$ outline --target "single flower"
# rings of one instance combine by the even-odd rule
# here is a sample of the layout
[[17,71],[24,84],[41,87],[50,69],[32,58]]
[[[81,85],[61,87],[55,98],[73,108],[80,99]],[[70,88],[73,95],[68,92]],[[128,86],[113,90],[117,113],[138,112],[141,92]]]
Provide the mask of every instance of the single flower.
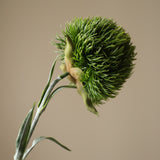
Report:
[[62,60],[62,70],[70,73],[69,80],[76,85],[79,93],[83,98],[85,104],[90,111],[98,115],[98,113],[95,106],[102,103],[103,101],[116,96],[127,78],[131,75],[134,65],[133,61],[135,60],[135,46],[131,44],[131,39],[128,33],[126,33],[124,29],[116,24],[112,19],[103,18],[99,17],[94,17],[90,18],[76,18],[66,25],[65,31],[63,31],[63,36],[57,36],[58,41],[56,44],[62,55],[61,62]]

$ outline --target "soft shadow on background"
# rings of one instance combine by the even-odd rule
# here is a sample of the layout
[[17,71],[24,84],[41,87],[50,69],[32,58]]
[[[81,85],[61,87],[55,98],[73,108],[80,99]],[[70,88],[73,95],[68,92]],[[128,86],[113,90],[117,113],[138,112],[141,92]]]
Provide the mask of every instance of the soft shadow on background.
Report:
[[[160,9],[160,2],[156,0],[99,0],[95,1],[91,0],[66,0],[0,0],[0,127],[0,159],[7,160],[13,159],[15,148],[15,140],[20,126],[24,118],[35,100],[37,103],[48,78],[48,75],[52,62],[56,56],[56,48],[49,43],[55,40],[56,34],[60,34],[66,23],[75,17],[99,16],[113,18],[118,24],[122,26],[130,33],[133,42],[136,46],[137,58],[136,65],[134,73],[124,86],[117,98],[110,100],[98,108],[101,117],[98,117],[88,112],[76,90],[69,89],[65,89],[57,94],[52,100],[47,109],[41,118],[35,131],[33,137],[46,136],[52,136],[71,148],[72,152],[64,150],[52,142],[46,141],[41,142],[33,151],[27,159],[34,160],[52,159],[61,160],[152,160],[160,160],[160,124],[160,102],[159,97],[160,83],[160,76],[159,72],[160,66],[160,55],[159,51],[160,33]],[[55,76],[61,73],[58,64],[56,69]],[[68,80],[62,83],[68,83]]]

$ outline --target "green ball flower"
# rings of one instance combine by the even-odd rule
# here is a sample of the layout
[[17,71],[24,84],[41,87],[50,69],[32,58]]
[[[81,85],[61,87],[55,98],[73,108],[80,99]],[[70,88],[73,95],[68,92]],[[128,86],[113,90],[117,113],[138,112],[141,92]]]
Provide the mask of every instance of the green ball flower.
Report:
[[131,39],[128,33],[126,33],[124,29],[116,24],[112,19],[108,19],[99,17],[95,17],[91,18],[76,18],[69,23],[66,24],[66,27],[62,37],[58,36],[57,38],[58,42],[56,44],[58,48],[62,54],[62,58],[61,58],[63,65],[62,67],[64,71],[68,71],[70,74],[70,80],[77,85],[78,91],[83,98],[86,105],[90,111],[97,114],[98,113],[95,106],[102,103],[103,101],[116,96],[126,80],[131,74],[134,65],[133,61],[135,60],[135,46],[131,44]]

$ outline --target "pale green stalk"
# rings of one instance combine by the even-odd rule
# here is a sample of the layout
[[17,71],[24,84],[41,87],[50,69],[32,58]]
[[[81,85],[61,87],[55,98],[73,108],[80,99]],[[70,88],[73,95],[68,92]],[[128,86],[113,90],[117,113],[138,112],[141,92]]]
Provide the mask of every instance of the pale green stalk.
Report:
[[[37,143],[44,139],[47,139],[53,141],[65,149],[69,151],[71,151],[70,150],[55,139],[51,137],[46,137],[42,136],[34,140],[31,147],[27,150],[26,149],[29,142],[37,124],[39,119],[41,115],[45,110],[50,100],[56,92],[62,89],[63,88],[76,88],[75,86],[71,85],[66,85],[60,86],[55,89],[54,88],[58,82],[65,78],[70,74],[67,72],[59,76],[53,81],[51,83],[51,80],[56,62],[56,60],[55,60],[52,66],[48,81],[48,82],[45,88],[39,103],[34,117],[32,121],[32,119],[34,107],[31,109],[24,121],[21,127],[17,138],[16,145],[16,152],[14,156],[14,160],[24,160]],[[35,107],[35,104],[34,105]]]
[[37,109],[37,111],[33,120],[32,123],[29,134],[28,139],[28,143],[32,135],[38,121],[40,116],[45,109],[48,103],[47,100],[53,89],[58,82],[70,74],[67,72],[63,74],[64,75],[59,76],[51,83],[46,92],[42,100],[40,105]]

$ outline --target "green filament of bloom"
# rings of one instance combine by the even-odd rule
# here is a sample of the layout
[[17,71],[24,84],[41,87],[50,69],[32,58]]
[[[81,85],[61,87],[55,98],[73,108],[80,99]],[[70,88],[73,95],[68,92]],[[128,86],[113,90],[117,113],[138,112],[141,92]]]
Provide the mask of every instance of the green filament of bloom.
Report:
[[116,96],[124,83],[130,76],[134,65],[133,61],[135,60],[135,46],[131,44],[131,39],[128,33],[126,33],[124,29],[116,24],[112,19],[108,19],[99,17],[94,17],[92,18],[85,18],[87,19],[80,18],[76,18],[66,25],[66,29],[63,32],[63,37],[58,36],[57,38],[58,42],[56,43],[57,47],[61,50],[62,56],[62,61],[65,65],[65,56],[64,52],[66,45],[65,37],[67,36],[71,39],[72,45],[72,66],[81,69],[83,73],[80,80],[87,94],[91,107],[102,103],[103,101]]

